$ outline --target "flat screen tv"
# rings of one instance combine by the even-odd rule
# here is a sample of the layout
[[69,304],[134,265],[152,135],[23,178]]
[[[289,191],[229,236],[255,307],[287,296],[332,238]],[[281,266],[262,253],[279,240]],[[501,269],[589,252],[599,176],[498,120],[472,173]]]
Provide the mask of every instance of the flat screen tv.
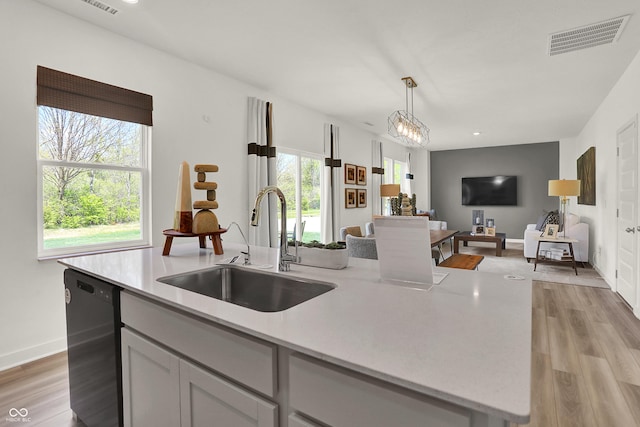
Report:
[[517,176],[492,176],[488,177],[462,177],[462,205],[479,206],[487,206],[498,205],[502,206],[513,205],[517,205]]

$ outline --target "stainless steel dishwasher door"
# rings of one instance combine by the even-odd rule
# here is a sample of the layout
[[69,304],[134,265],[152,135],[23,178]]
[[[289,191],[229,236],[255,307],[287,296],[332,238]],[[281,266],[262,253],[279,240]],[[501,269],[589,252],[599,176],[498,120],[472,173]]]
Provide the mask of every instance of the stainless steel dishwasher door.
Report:
[[89,427],[122,427],[122,402],[120,338],[120,289],[110,284],[68,268],[64,273],[66,310],[70,400],[70,406],[76,416]]

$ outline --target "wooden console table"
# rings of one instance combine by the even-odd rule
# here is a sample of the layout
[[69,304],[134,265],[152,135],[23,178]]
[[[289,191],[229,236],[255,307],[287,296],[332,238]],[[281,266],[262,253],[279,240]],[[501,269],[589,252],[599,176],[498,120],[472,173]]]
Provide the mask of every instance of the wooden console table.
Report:
[[165,256],[169,255],[172,243],[174,237],[198,237],[199,239],[200,248],[206,248],[206,237],[210,235],[215,255],[219,255],[224,254],[220,234],[227,232],[227,229],[221,228],[216,231],[198,234],[181,232],[171,229],[164,230],[163,233],[166,237],[162,255]]
[[[564,238],[559,237],[557,238],[537,237],[538,243],[536,251],[536,257],[534,265],[534,271],[536,271],[537,266],[538,262],[561,263],[571,263],[576,275],[578,274],[573,248],[573,243],[580,242],[576,239]],[[569,254],[566,259],[564,258],[559,260],[555,259],[547,258],[540,258],[540,245],[542,242],[551,243],[560,243],[567,244],[569,249]]]
[[461,240],[464,244],[464,246],[468,246],[468,241],[474,241],[495,243],[496,247],[496,256],[501,257],[502,255],[502,250],[506,248],[506,233],[496,233],[495,236],[477,235],[472,235],[470,231],[464,231],[457,233],[454,237],[454,254],[459,253],[459,243]]

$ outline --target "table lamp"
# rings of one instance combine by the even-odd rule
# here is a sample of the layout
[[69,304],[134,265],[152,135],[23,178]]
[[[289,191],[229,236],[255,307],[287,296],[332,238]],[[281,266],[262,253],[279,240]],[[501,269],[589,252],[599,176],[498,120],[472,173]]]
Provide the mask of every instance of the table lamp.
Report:
[[580,194],[581,180],[562,180],[549,180],[548,185],[548,196],[556,196],[560,197],[562,214],[562,219],[563,237],[566,237],[566,229],[565,224],[566,220],[567,206],[569,201],[568,196],[579,196]]
[[389,198],[398,196],[400,192],[400,184],[381,184],[380,187],[380,194],[381,198],[387,198],[387,202],[386,205],[387,209],[385,210],[383,205],[382,211],[386,211],[390,216],[390,211],[389,207],[390,200]]

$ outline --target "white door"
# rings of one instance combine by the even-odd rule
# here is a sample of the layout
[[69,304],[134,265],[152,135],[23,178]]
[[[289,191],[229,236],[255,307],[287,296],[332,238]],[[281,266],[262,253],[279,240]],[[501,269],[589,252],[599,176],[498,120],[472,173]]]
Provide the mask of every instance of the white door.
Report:
[[637,122],[637,117],[617,132],[617,183],[618,205],[617,234],[617,291],[631,306],[637,312],[638,308],[637,299],[638,292],[637,269],[637,238],[640,228],[636,229],[638,222],[638,179]]

